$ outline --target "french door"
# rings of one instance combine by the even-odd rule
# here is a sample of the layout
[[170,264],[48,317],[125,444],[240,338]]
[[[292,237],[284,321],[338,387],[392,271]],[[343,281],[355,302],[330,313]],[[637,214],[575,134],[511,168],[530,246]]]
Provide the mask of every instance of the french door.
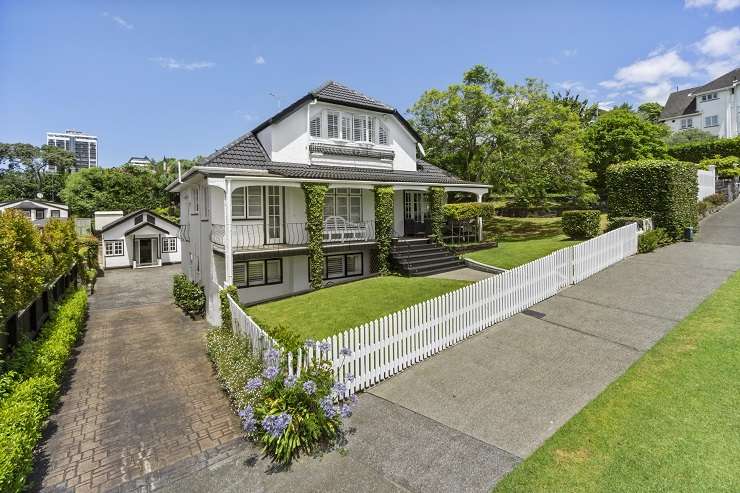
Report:
[[283,232],[283,188],[279,186],[266,186],[266,219],[265,228],[266,244],[284,243]]
[[408,236],[426,233],[429,213],[429,206],[426,193],[421,191],[404,191],[404,234]]

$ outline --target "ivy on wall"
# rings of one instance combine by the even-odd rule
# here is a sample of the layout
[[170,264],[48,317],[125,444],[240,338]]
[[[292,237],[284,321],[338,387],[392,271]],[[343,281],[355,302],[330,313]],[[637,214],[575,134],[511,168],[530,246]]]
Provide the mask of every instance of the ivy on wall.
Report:
[[444,207],[445,203],[446,195],[444,188],[440,187],[429,187],[429,207],[431,226],[431,235],[437,242],[441,242],[443,237],[443,229],[445,221]]
[[306,228],[308,232],[309,239],[308,243],[309,269],[310,284],[312,288],[317,289],[321,288],[323,284],[324,256],[323,243],[324,219],[323,215],[325,198],[329,185],[323,184],[303,183],[302,186],[304,193],[306,205],[306,213],[307,221]]
[[375,226],[376,232],[375,236],[378,247],[378,267],[380,274],[384,275],[390,273],[390,258],[391,242],[393,234],[394,192],[392,186],[375,186]]

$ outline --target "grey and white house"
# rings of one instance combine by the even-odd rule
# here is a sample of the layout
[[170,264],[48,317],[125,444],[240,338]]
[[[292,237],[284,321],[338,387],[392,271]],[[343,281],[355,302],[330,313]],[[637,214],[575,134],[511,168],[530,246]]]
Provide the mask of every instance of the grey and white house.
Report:
[[104,262],[104,269],[119,268],[130,268],[157,267],[168,264],[179,263],[181,259],[181,244],[179,236],[179,225],[148,210],[138,210],[126,215],[122,215],[116,219],[106,218],[109,222],[101,227],[98,225]]
[[19,200],[0,203],[0,211],[8,209],[16,209],[22,212],[37,226],[42,227],[50,219],[54,218],[65,219],[69,217],[68,207],[64,204],[35,199],[22,199]]
[[308,241],[305,200],[302,183],[324,183],[329,187],[324,206],[325,279],[332,283],[363,278],[375,272],[375,185],[391,186],[394,190],[394,230],[397,237],[424,235],[429,225],[427,196],[430,186],[441,186],[448,192],[467,192],[472,200],[481,201],[489,186],[467,182],[423,160],[420,136],[395,108],[330,80],[309,93],[247,133],[201,161],[168,186],[168,191],[180,193],[182,253],[182,267],[187,276],[204,287],[207,297],[207,316],[210,322],[219,323],[218,291],[227,285],[237,285],[242,303],[253,303],[309,290]]
[[740,81],[740,69],[735,69],[703,85],[671,93],[660,116],[659,120],[669,126],[673,132],[689,129],[699,129],[720,137],[737,137],[740,124],[740,98],[737,93],[737,88]]

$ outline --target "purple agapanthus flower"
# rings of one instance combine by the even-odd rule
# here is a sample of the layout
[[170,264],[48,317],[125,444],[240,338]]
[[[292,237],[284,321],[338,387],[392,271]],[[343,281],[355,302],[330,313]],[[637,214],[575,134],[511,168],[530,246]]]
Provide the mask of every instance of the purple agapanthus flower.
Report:
[[357,394],[352,394],[351,396],[350,394],[349,400],[352,405],[354,405],[357,403],[358,399],[356,395]]
[[308,350],[309,349],[315,347],[315,341],[312,339],[306,339],[304,343],[304,348]]
[[295,375],[292,375],[285,378],[283,383],[285,387],[289,388],[294,386],[296,382],[297,379]]
[[248,391],[253,391],[258,389],[262,386],[263,382],[261,378],[259,377],[255,377],[247,381],[245,388]]
[[269,362],[273,362],[278,360],[280,355],[280,353],[277,349],[273,348],[271,348],[266,351],[265,351],[264,355],[265,361]]
[[280,437],[292,420],[292,416],[289,414],[284,412],[277,415],[267,415],[262,421],[261,425],[264,430],[275,438]]
[[317,389],[315,382],[314,382],[310,380],[303,383],[303,388],[306,393],[310,395],[313,395],[316,391],[316,387]]
[[336,394],[340,396],[345,394],[347,390],[347,388],[345,384],[340,382],[338,382],[333,385],[332,389]]
[[256,428],[256,420],[254,417],[254,409],[249,404],[247,407],[239,411],[239,415],[242,421],[242,425],[244,430],[249,433],[254,432]]
[[352,408],[349,404],[345,403],[343,403],[340,408],[340,414],[343,418],[347,418],[351,416],[352,414]]
[[344,347],[340,350],[340,354],[343,356],[350,356],[352,355],[352,351],[350,348]]
[[271,380],[275,378],[278,374],[279,373],[279,369],[277,367],[273,366],[268,366],[270,367],[265,368],[263,372],[263,377],[268,379]]
[[328,342],[323,342],[319,343],[319,350],[324,353],[328,353],[331,349],[331,344]]
[[320,400],[320,405],[326,417],[330,419],[335,416],[336,412],[331,395],[327,395]]
[[351,383],[352,382],[356,379],[355,378],[354,374],[351,373],[347,373],[346,378],[345,376],[346,381]]

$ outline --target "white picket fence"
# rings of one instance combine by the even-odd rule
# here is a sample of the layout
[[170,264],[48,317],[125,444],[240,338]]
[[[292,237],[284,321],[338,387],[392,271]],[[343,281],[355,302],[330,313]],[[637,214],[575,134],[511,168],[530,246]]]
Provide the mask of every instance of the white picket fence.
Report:
[[[567,286],[576,283],[637,252],[637,224],[630,224],[575,246],[559,250],[549,255],[516,268],[372,321],[317,342],[305,352],[285,355],[290,369],[298,372],[318,355],[319,343],[328,343],[331,349],[322,358],[332,361],[336,379],[347,383],[349,394],[368,387],[496,323],[506,319],[556,294]],[[231,300],[231,310],[235,330],[250,338],[259,351],[278,345],[244,313],[238,304]],[[350,348],[351,354],[347,356],[341,354],[342,348]],[[355,378],[350,383],[346,380],[350,374]]]

